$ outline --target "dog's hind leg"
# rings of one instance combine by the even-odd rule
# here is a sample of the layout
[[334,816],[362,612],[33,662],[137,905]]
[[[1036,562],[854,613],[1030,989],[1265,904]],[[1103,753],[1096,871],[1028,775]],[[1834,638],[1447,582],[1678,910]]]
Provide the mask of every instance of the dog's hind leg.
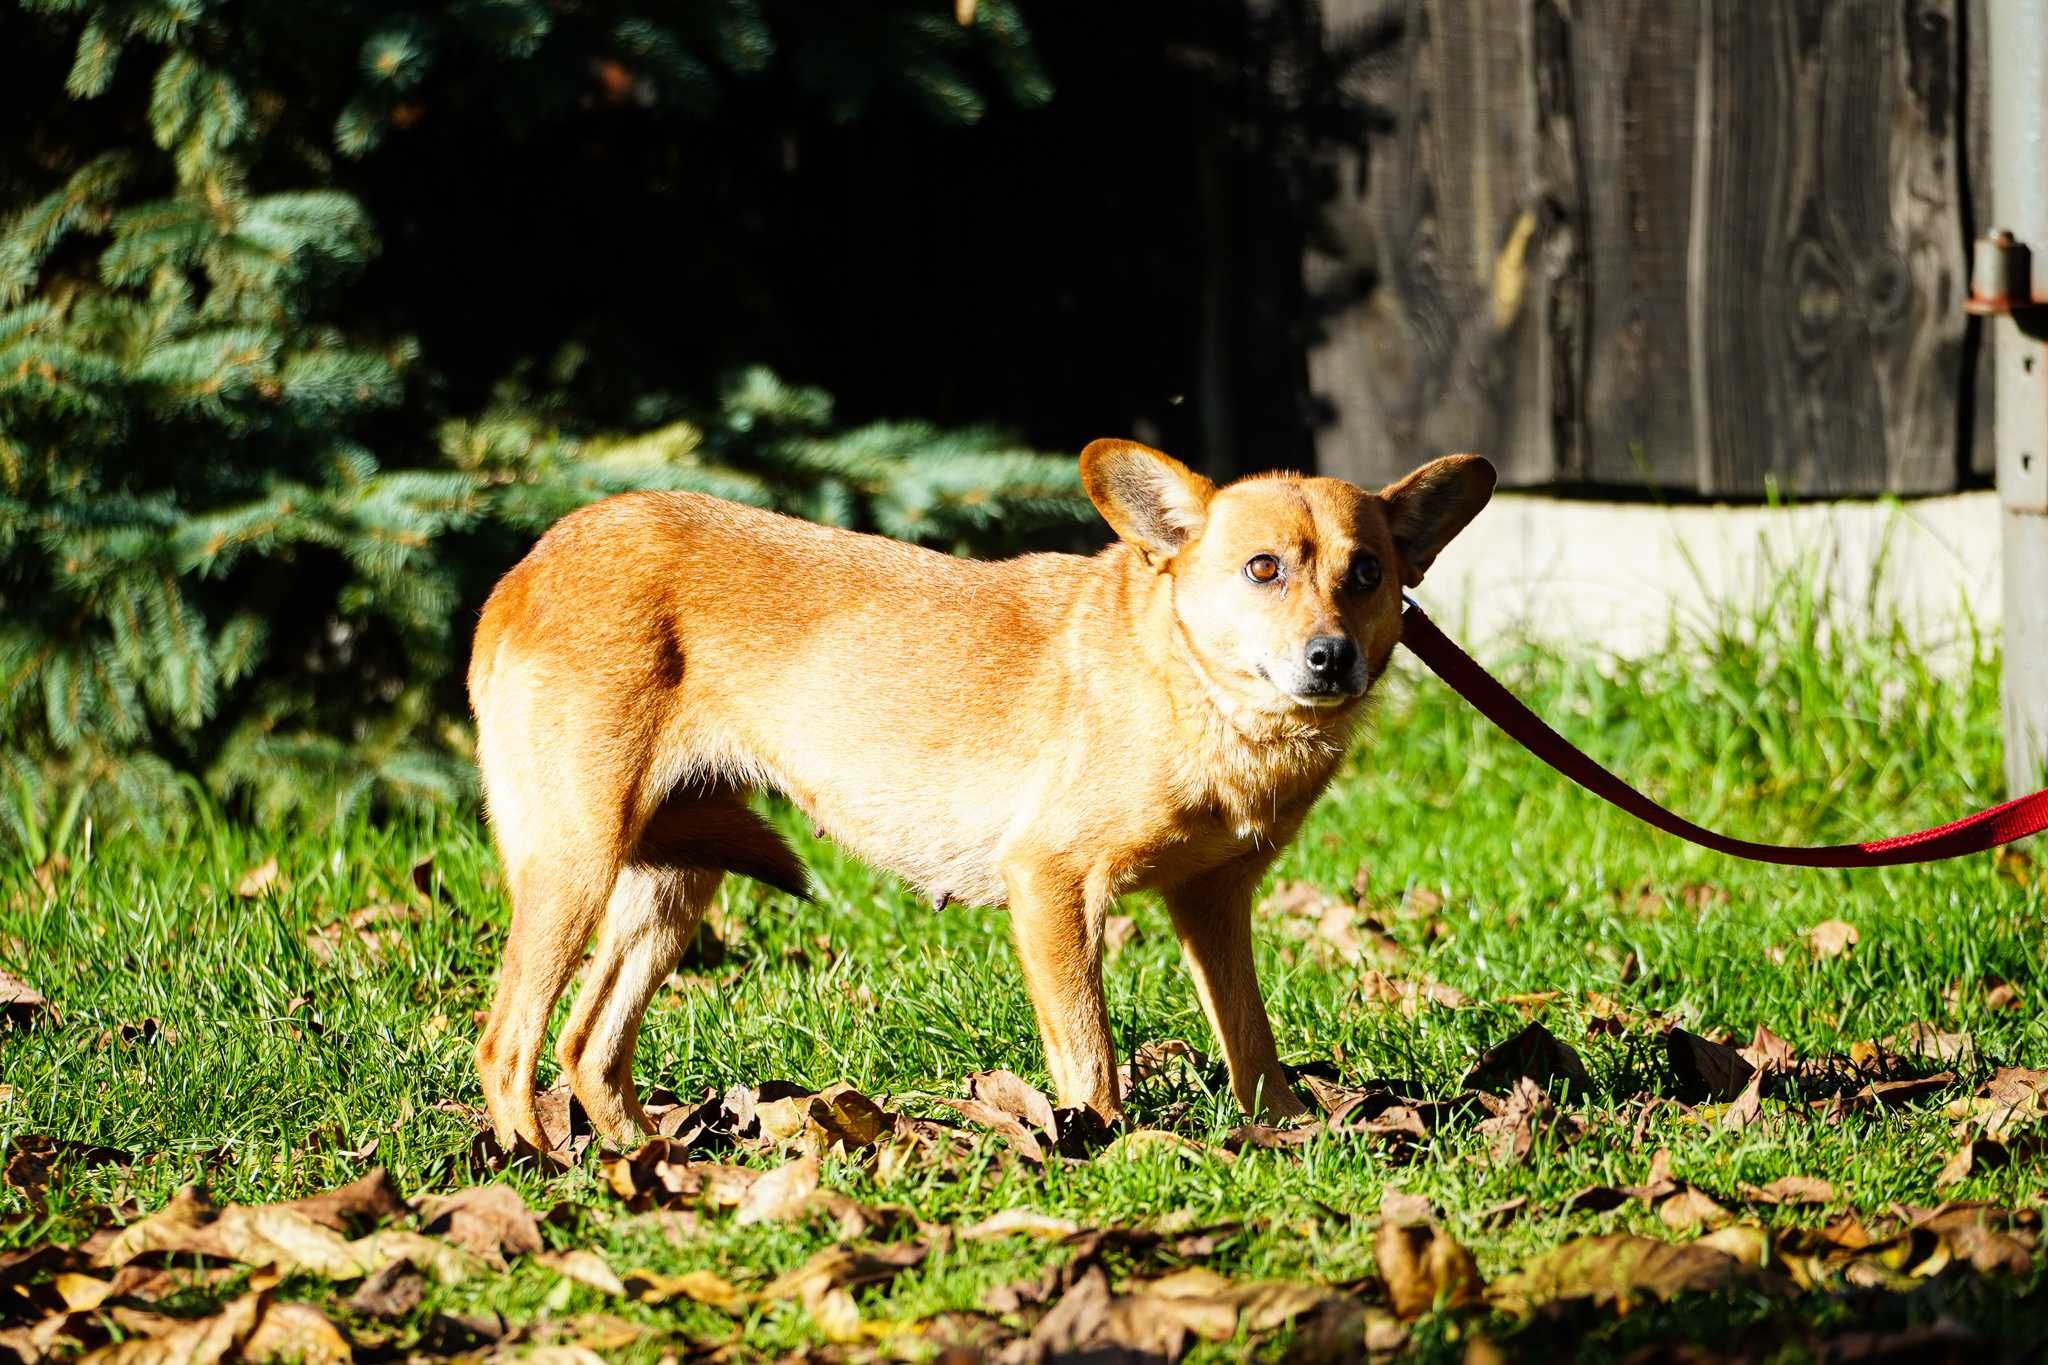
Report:
[[552,1008],[580,964],[583,949],[604,908],[616,876],[614,867],[598,865],[551,838],[525,850],[522,858],[506,853],[514,910],[497,992],[477,1050],[477,1063],[494,1129],[501,1144],[509,1147],[520,1137],[543,1151],[549,1144],[533,1105],[535,1078]]
[[638,1034],[645,1009],[691,939],[726,870],[742,873],[800,897],[807,894],[803,867],[776,832],[743,804],[735,791],[671,796],[658,806],[642,830],[611,894],[584,986],[558,1044],[557,1055],[575,1094],[596,1127],[608,1137],[622,1141],[651,1128],[638,1100],[632,1073]]
[[582,990],[557,1044],[557,1056],[575,1094],[598,1131],[614,1141],[625,1141],[653,1129],[636,1094],[632,1072],[637,1039],[645,1009],[690,940],[723,875],[719,870],[647,863],[635,859],[622,868],[608,904]]

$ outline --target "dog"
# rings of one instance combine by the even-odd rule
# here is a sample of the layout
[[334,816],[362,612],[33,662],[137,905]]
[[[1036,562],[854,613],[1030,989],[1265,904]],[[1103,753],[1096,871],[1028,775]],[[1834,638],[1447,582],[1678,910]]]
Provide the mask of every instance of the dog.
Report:
[[681,491],[617,495],[566,516],[497,584],[481,616],[468,677],[487,807],[514,906],[497,993],[476,1052],[492,1123],[501,1142],[548,1146],[534,1109],[534,1081],[552,1007],[597,939],[556,1056],[595,1128],[615,1141],[650,1131],[631,1076],[640,1020],[727,872],[805,896],[803,864],[746,800],[759,789],[779,791],[836,841],[940,901],[1006,905],[1058,1102],[1118,1120],[1121,1106],[1101,969],[1104,917],[1118,895],[1143,888],[1161,893],[1243,1110],[1278,1119],[1303,1112],[1281,1065],[1254,971],[1251,913],[1256,887],[1334,774],[1400,634],[1401,596],[1490,499],[1496,475],[1478,455],[1440,457],[1378,493],[1338,479],[1270,473],[1218,486],[1165,454],[1130,441],[1096,440],[1079,457],[1083,487],[1118,539],[1094,556],[1050,553],[979,562]]

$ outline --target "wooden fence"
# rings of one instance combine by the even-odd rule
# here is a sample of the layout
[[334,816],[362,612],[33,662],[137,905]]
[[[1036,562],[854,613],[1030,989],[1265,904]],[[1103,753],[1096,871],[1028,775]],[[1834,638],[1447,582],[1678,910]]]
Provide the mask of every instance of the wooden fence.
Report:
[[[1327,413],[1314,439],[1321,469],[1367,482],[1393,477],[1425,454],[1471,448],[1491,455],[1510,483],[1631,486],[1680,495],[1850,495],[1948,490],[1989,468],[1988,395],[1978,373],[1975,325],[1962,311],[1969,235],[1981,226],[1983,62],[2001,0],[1400,0],[1398,51],[1363,76],[1390,116],[1361,152],[1342,156],[1324,244],[1307,254],[1308,291],[1339,293],[1346,277],[1370,281],[1326,321],[1308,356],[1309,385]],[[1328,40],[1386,16],[1385,0],[1322,0]]]

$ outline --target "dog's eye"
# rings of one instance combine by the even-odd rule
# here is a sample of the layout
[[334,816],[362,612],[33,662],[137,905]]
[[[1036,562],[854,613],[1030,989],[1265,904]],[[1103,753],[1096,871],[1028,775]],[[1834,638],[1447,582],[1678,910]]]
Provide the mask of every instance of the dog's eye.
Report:
[[1260,554],[1250,559],[1244,567],[1244,575],[1254,583],[1267,584],[1274,582],[1281,575],[1281,565],[1277,558],[1269,554]]
[[1354,586],[1361,591],[1370,592],[1378,588],[1382,580],[1382,571],[1380,562],[1376,555],[1367,554],[1360,557],[1353,565],[1351,571],[1351,579]]

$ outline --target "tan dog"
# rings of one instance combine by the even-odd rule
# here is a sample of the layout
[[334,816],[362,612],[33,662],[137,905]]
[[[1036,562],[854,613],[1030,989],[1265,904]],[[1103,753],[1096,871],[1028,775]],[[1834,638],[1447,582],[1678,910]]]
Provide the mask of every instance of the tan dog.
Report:
[[1248,1112],[1297,1113],[1254,976],[1250,914],[1257,884],[1332,776],[1400,632],[1400,585],[1412,585],[1490,497],[1495,473],[1476,455],[1440,458],[1378,494],[1336,479],[1262,475],[1219,488],[1165,455],[1131,442],[1095,441],[1080,457],[1084,487],[1121,540],[1092,558],[1052,553],[981,563],[686,493],[619,495],[565,517],[498,585],[482,614],[469,675],[485,788],[515,908],[498,993],[477,1054],[497,1135],[544,1145],[532,1093],[550,1012],[595,930],[599,942],[556,1052],[577,1097],[602,1133],[622,1139],[648,1127],[631,1079],[639,1021],[728,870],[804,895],[804,868],[780,837],[743,803],[755,788],[780,790],[838,842],[943,900],[1007,905],[1059,1102],[1116,1117],[1120,1104],[1100,967],[1103,919],[1118,894],[1147,887],[1163,894],[1239,1101]]

